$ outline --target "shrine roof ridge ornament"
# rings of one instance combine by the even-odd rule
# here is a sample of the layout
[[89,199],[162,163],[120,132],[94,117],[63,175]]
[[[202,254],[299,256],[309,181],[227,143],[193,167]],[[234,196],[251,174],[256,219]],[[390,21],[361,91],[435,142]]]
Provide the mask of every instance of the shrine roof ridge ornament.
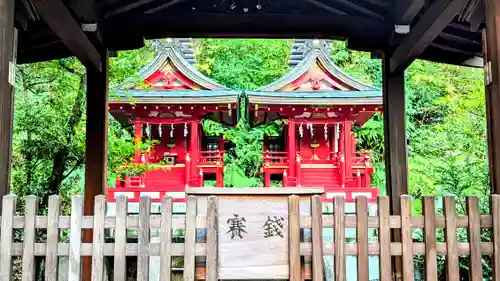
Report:
[[317,63],[321,66],[323,71],[328,75],[338,80],[351,88],[355,91],[377,91],[382,95],[381,90],[375,87],[364,84],[346,73],[332,61],[330,54],[331,50],[331,40],[326,40],[314,39],[310,40],[296,39],[293,44],[289,63],[293,68],[286,74],[277,80],[267,85],[256,90],[256,92],[277,92],[290,85],[308,72]]
[[[191,39],[181,38],[166,38],[168,39],[156,40],[152,40],[151,48],[153,49],[154,53],[151,62],[141,69],[138,73],[143,79],[146,79],[170,63],[183,75],[196,84],[199,85],[202,90],[229,90],[228,88],[220,84],[209,78],[197,70],[194,65],[196,61]],[[132,88],[137,83],[136,79],[130,79],[113,88],[116,90],[121,91]],[[164,90],[172,92],[177,90]]]

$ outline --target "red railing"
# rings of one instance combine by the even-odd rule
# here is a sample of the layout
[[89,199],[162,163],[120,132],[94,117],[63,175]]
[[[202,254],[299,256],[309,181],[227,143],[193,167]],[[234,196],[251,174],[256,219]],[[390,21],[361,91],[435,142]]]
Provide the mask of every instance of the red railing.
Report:
[[370,164],[371,156],[372,152],[354,152],[353,155],[352,161],[353,165],[359,165],[370,166]]
[[263,157],[264,167],[283,166],[287,166],[289,165],[288,160],[288,153],[286,152],[275,152],[267,151],[262,153]]
[[212,165],[223,166],[224,162],[224,151],[217,150],[215,151],[200,151],[199,153],[198,164],[201,165]]
[[116,187],[119,188],[140,188],[144,187],[144,177],[145,176],[142,175],[138,176],[129,176],[117,177],[116,182]]

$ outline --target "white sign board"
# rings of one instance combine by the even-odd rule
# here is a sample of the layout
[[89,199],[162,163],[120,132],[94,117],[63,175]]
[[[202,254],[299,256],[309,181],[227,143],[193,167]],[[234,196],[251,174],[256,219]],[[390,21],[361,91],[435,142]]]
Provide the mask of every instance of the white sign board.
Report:
[[289,275],[288,244],[288,208],[287,197],[261,197],[233,198],[220,196],[219,201],[219,231],[218,235],[219,243],[219,278],[232,280],[243,279],[288,279]]

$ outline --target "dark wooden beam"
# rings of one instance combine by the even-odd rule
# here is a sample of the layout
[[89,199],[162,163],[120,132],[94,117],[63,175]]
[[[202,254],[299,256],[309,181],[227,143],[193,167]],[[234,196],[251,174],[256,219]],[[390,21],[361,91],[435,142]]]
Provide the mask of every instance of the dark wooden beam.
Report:
[[96,23],[99,18],[100,11],[98,10],[98,6],[95,2],[95,0],[70,0],[67,2],[69,6],[79,22],[84,23]]
[[126,5],[123,5],[119,7],[118,8],[108,12],[105,15],[105,17],[110,17],[122,14],[129,11],[140,7],[154,1],[155,0],[139,0],[130,3]]
[[485,49],[484,53],[485,63],[486,109],[488,136],[489,164],[489,170],[491,186],[491,192],[494,194],[500,194],[500,106],[499,108],[500,100],[500,27],[498,21],[500,17],[500,3],[496,0],[486,0],[486,29],[484,33],[484,41]]
[[316,0],[304,0],[307,2],[311,4],[327,11],[335,15],[346,15],[348,14],[343,11],[339,10],[338,9],[324,3]]
[[421,54],[423,53],[426,48],[445,28],[449,24],[465,5],[468,0],[436,0],[429,6],[420,19],[415,25],[410,32],[403,40],[396,49],[392,55],[391,65],[390,68],[392,72],[400,71],[401,69],[405,69],[415,59]]
[[[130,16],[119,16],[106,19],[103,25],[106,30],[104,34],[107,40],[118,30],[126,30],[130,37],[147,32],[146,39],[184,36],[189,37],[234,37],[299,38],[345,38],[349,35],[354,38],[364,38],[368,42],[385,41],[392,28],[388,22],[366,17],[343,15],[336,16],[316,15],[254,14],[207,14],[203,13],[195,14],[175,14],[164,12],[159,12],[153,14]],[[124,41],[123,36],[118,36],[115,40]],[[106,44],[106,46],[110,46],[114,43]]]
[[[104,194],[107,186],[107,153],[108,119],[108,100],[109,62],[107,50],[102,52],[102,64],[99,71],[93,67],[87,67],[87,78],[86,141],[85,164],[85,179],[84,202],[84,215],[92,215],[94,211],[94,199],[96,195]],[[83,257],[82,281],[91,281],[91,265],[92,257]],[[88,230],[83,233],[84,242],[92,243],[92,231]]]
[[14,103],[13,88],[9,81],[9,65],[13,63],[14,35],[14,10],[15,0],[0,0],[0,197],[9,193],[10,189],[11,160],[12,152],[13,117],[13,107]]
[[382,63],[384,121],[384,142],[385,148],[384,153],[386,176],[386,186],[388,195],[392,197],[392,210],[396,213],[400,212],[400,203],[399,199],[400,195],[408,193],[408,163],[407,150],[406,127],[405,95],[404,76],[404,71],[395,73],[390,70],[390,57],[384,56]]
[[424,6],[425,4],[425,0],[396,0],[394,4],[395,5],[394,12],[394,23],[400,25],[407,25],[411,24],[413,20]]
[[[391,215],[401,215],[401,207],[400,196],[404,194],[408,194],[408,161],[407,150],[406,127],[405,94],[404,70],[396,73],[392,72],[390,68],[391,58],[384,54],[382,61],[383,95],[384,119],[384,154],[386,177],[386,187],[387,195],[390,196]],[[402,276],[402,262],[401,257],[394,257],[393,266],[393,280],[401,280]],[[401,232],[396,229],[392,232],[394,242],[401,242]]]
[[100,71],[102,66],[101,63],[101,56],[93,44],[82,30],[78,22],[73,17],[71,13],[61,1],[62,0],[33,0],[33,3],[36,8],[38,13],[41,17],[72,53],[79,58],[82,63],[87,66],[91,66],[96,68]]
[[373,11],[367,8],[362,5],[354,3],[352,0],[331,0],[331,1],[344,5],[349,8],[354,10],[358,12],[373,18],[380,19],[384,19],[384,16]]
[[485,19],[486,15],[485,6],[484,0],[479,0],[474,7],[469,19],[470,25],[470,29],[475,32],[479,30],[482,24],[485,23]]

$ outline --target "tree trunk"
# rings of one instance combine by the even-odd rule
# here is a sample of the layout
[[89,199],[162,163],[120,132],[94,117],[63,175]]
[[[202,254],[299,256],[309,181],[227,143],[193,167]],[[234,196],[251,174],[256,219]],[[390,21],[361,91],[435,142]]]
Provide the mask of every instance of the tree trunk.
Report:
[[[66,129],[66,146],[54,155],[53,160],[53,167],[48,186],[47,195],[56,194],[58,193],[62,182],[69,174],[65,174],[68,164],[67,162],[70,156],[70,152],[71,144],[76,133],[76,129],[80,123],[83,117],[84,111],[85,94],[84,87],[84,75],[80,75],[80,83],[78,93],[75,99]],[[83,156],[77,156],[80,158],[76,160],[77,164],[83,163]]]

